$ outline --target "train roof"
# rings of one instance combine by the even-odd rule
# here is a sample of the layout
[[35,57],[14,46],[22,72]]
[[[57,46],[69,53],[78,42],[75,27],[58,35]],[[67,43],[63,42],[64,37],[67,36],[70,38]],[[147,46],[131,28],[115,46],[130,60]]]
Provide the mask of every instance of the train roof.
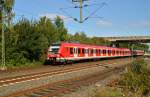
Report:
[[126,50],[131,50],[127,48],[119,48],[106,46],[96,45],[83,44],[77,43],[73,43],[65,42],[61,42],[61,45],[71,46],[75,46],[88,47],[92,47],[90,46],[97,48],[97,47],[108,48],[113,49]]

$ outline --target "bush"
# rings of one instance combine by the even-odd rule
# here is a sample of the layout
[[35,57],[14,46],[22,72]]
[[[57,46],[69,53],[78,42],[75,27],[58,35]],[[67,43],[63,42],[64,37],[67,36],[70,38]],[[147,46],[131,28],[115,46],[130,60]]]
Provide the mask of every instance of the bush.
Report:
[[119,84],[120,85],[126,87],[123,89],[129,89],[129,91],[131,91],[136,94],[138,92],[142,94],[140,95],[148,96],[150,93],[150,69],[146,67],[148,67],[148,64],[144,63],[146,62],[141,62],[139,63],[134,63],[129,67],[128,68],[128,72],[126,73],[122,76],[120,81]]
[[113,88],[109,87],[103,87],[103,88],[95,90],[95,91],[92,97],[122,97],[122,94],[120,89]]

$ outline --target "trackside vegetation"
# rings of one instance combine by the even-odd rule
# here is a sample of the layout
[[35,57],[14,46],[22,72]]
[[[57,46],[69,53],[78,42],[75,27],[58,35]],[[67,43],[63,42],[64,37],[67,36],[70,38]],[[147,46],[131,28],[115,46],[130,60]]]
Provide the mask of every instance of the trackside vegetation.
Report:
[[[105,39],[94,37],[89,37],[83,32],[77,32],[73,35],[68,33],[68,31],[64,24],[63,20],[58,16],[57,16],[55,20],[55,21],[52,22],[49,18],[43,17],[42,17],[38,20],[29,20],[26,18],[24,18],[24,17],[17,22],[13,24],[10,25],[12,26],[6,26],[5,33],[5,38],[6,44],[5,42],[6,52],[6,63],[7,67],[14,68],[12,67],[32,66],[35,64],[43,64],[46,58],[46,55],[48,47],[53,43],[63,41],[67,41],[78,42],[86,44],[103,45],[110,45],[110,42],[103,40]],[[1,35],[0,34],[0,39],[1,39]],[[0,54],[1,54],[1,50],[0,49]],[[143,43],[143,47],[145,46]],[[2,48],[1,44],[0,47],[1,48]],[[1,56],[0,55],[0,60],[1,58]]]
[[143,62],[137,63],[136,62],[134,63],[130,66],[128,67],[128,71],[122,75],[118,82],[118,84],[112,87],[108,87],[108,86],[105,87],[95,91],[92,97],[150,97],[150,63]]

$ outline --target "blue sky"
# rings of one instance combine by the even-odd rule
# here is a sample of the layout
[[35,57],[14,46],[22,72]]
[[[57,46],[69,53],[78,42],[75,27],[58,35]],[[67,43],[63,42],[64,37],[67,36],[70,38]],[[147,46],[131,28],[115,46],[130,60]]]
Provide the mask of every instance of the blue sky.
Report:
[[[104,18],[91,18],[81,24],[76,22],[73,20],[68,18],[68,15],[59,10],[62,8],[73,6],[72,4],[68,2],[70,0],[16,0],[15,2],[14,11],[16,15],[14,21],[18,21],[22,16],[26,17],[30,19],[37,19],[41,16],[47,15],[46,16],[53,19],[56,15],[60,15],[64,19],[65,25],[70,33],[74,34],[74,33],[79,31],[83,31],[89,36],[100,36],[98,37],[105,36],[146,36],[150,35],[150,0],[91,0],[86,3],[90,4],[88,3],[93,4],[93,3],[100,4],[104,1],[108,4],[107,5],[100,9],[96,14],[96,15]],[[85,17],[87,16],[100,6],[91,6],[89,7],[84,9],[83,12],[84,17]],[[72,16],[76,18],[79,18],[79,9],[74,9],[70,8],[65,10],[66,11]]]

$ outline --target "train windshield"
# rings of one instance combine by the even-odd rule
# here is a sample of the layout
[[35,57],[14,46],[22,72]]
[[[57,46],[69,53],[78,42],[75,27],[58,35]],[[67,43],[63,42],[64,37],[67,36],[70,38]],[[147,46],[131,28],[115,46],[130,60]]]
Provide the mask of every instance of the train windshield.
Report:
[[58,54],[59,48],[60,48],[60,44],[52,44],[49,49],[49,54]]

